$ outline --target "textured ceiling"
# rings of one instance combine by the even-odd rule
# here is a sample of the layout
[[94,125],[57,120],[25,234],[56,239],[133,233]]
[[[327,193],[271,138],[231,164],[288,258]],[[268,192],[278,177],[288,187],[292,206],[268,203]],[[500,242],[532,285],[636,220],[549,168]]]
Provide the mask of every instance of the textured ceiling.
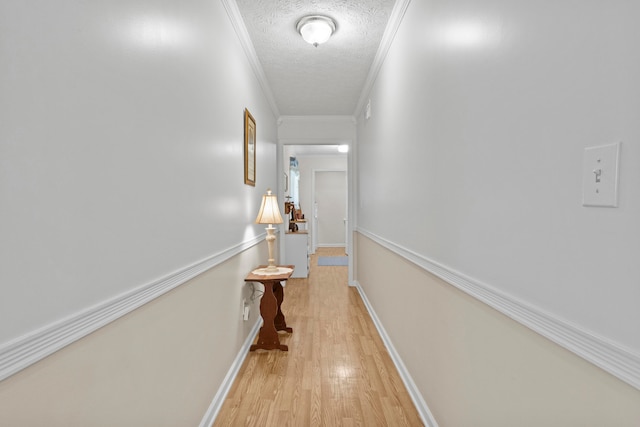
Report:
[[[396,0],[288,0],[236,0],[238,8],[281,115],[351,115],[355,112],[364,84],[381,41]],[[312,14],[327,15],[336,21],[337,29],[329,41],[317,48],[303,41],[296,29],[296,24],[301,17]]]

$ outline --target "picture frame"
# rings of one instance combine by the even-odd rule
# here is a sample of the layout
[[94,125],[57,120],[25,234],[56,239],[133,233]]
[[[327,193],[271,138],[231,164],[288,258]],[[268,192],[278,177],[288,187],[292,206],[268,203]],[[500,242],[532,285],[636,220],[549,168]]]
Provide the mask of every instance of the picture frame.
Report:
[[256,176],[256,124],[255,120],[247,108],[245,109],[244,120],[244,183],[248,185],[255,186]]

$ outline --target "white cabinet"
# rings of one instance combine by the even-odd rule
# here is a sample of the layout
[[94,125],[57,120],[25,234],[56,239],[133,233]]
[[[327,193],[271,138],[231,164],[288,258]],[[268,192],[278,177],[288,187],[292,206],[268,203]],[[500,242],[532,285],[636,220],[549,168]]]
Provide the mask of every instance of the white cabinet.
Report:
[[308,277],[309,267],[308,234],[305,230],[293,233],[285,233],[285,259],[283,264],[288,265],[294,265],[294,271],[291,277],[294,278],[304,278]]

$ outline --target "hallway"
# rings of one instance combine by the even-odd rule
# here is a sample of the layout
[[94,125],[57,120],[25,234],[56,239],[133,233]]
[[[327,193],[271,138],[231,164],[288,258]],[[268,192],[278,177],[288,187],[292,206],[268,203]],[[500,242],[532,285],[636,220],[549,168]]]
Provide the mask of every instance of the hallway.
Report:
[[347,267],[317,266],[317,256],[343,255],[343,248],[319,248],[317,253],[311,257],[311,272],[308,279],[290,279],[286,285],[283,309],[288,325],[294,329],[293,334],[281,334],[281,343],[289,345],[289,352],[271,351],[258,351],[249,353],[213,426],[356,426],[419,426],[423,425],[413,404],[356,289],[347,285]]

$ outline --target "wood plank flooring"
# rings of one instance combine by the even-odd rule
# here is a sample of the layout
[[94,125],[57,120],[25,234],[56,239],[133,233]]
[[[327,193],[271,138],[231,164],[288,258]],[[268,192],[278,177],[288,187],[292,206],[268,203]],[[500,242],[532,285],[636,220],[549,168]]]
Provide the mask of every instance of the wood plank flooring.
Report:
[[331,426],[423,426],[419,416],[356,289],[348,286],[347,266],[317,266],[317,256],[331,256],[344,255],[344,248],[320,248],[311,260],[311,271],[308,279],[291,279],[286,283],[283,309],[287,324],[293,328],[293,334],[280,334],[281,343],[289,345],[289,352],[260,350],[249,353],[213,426]]

